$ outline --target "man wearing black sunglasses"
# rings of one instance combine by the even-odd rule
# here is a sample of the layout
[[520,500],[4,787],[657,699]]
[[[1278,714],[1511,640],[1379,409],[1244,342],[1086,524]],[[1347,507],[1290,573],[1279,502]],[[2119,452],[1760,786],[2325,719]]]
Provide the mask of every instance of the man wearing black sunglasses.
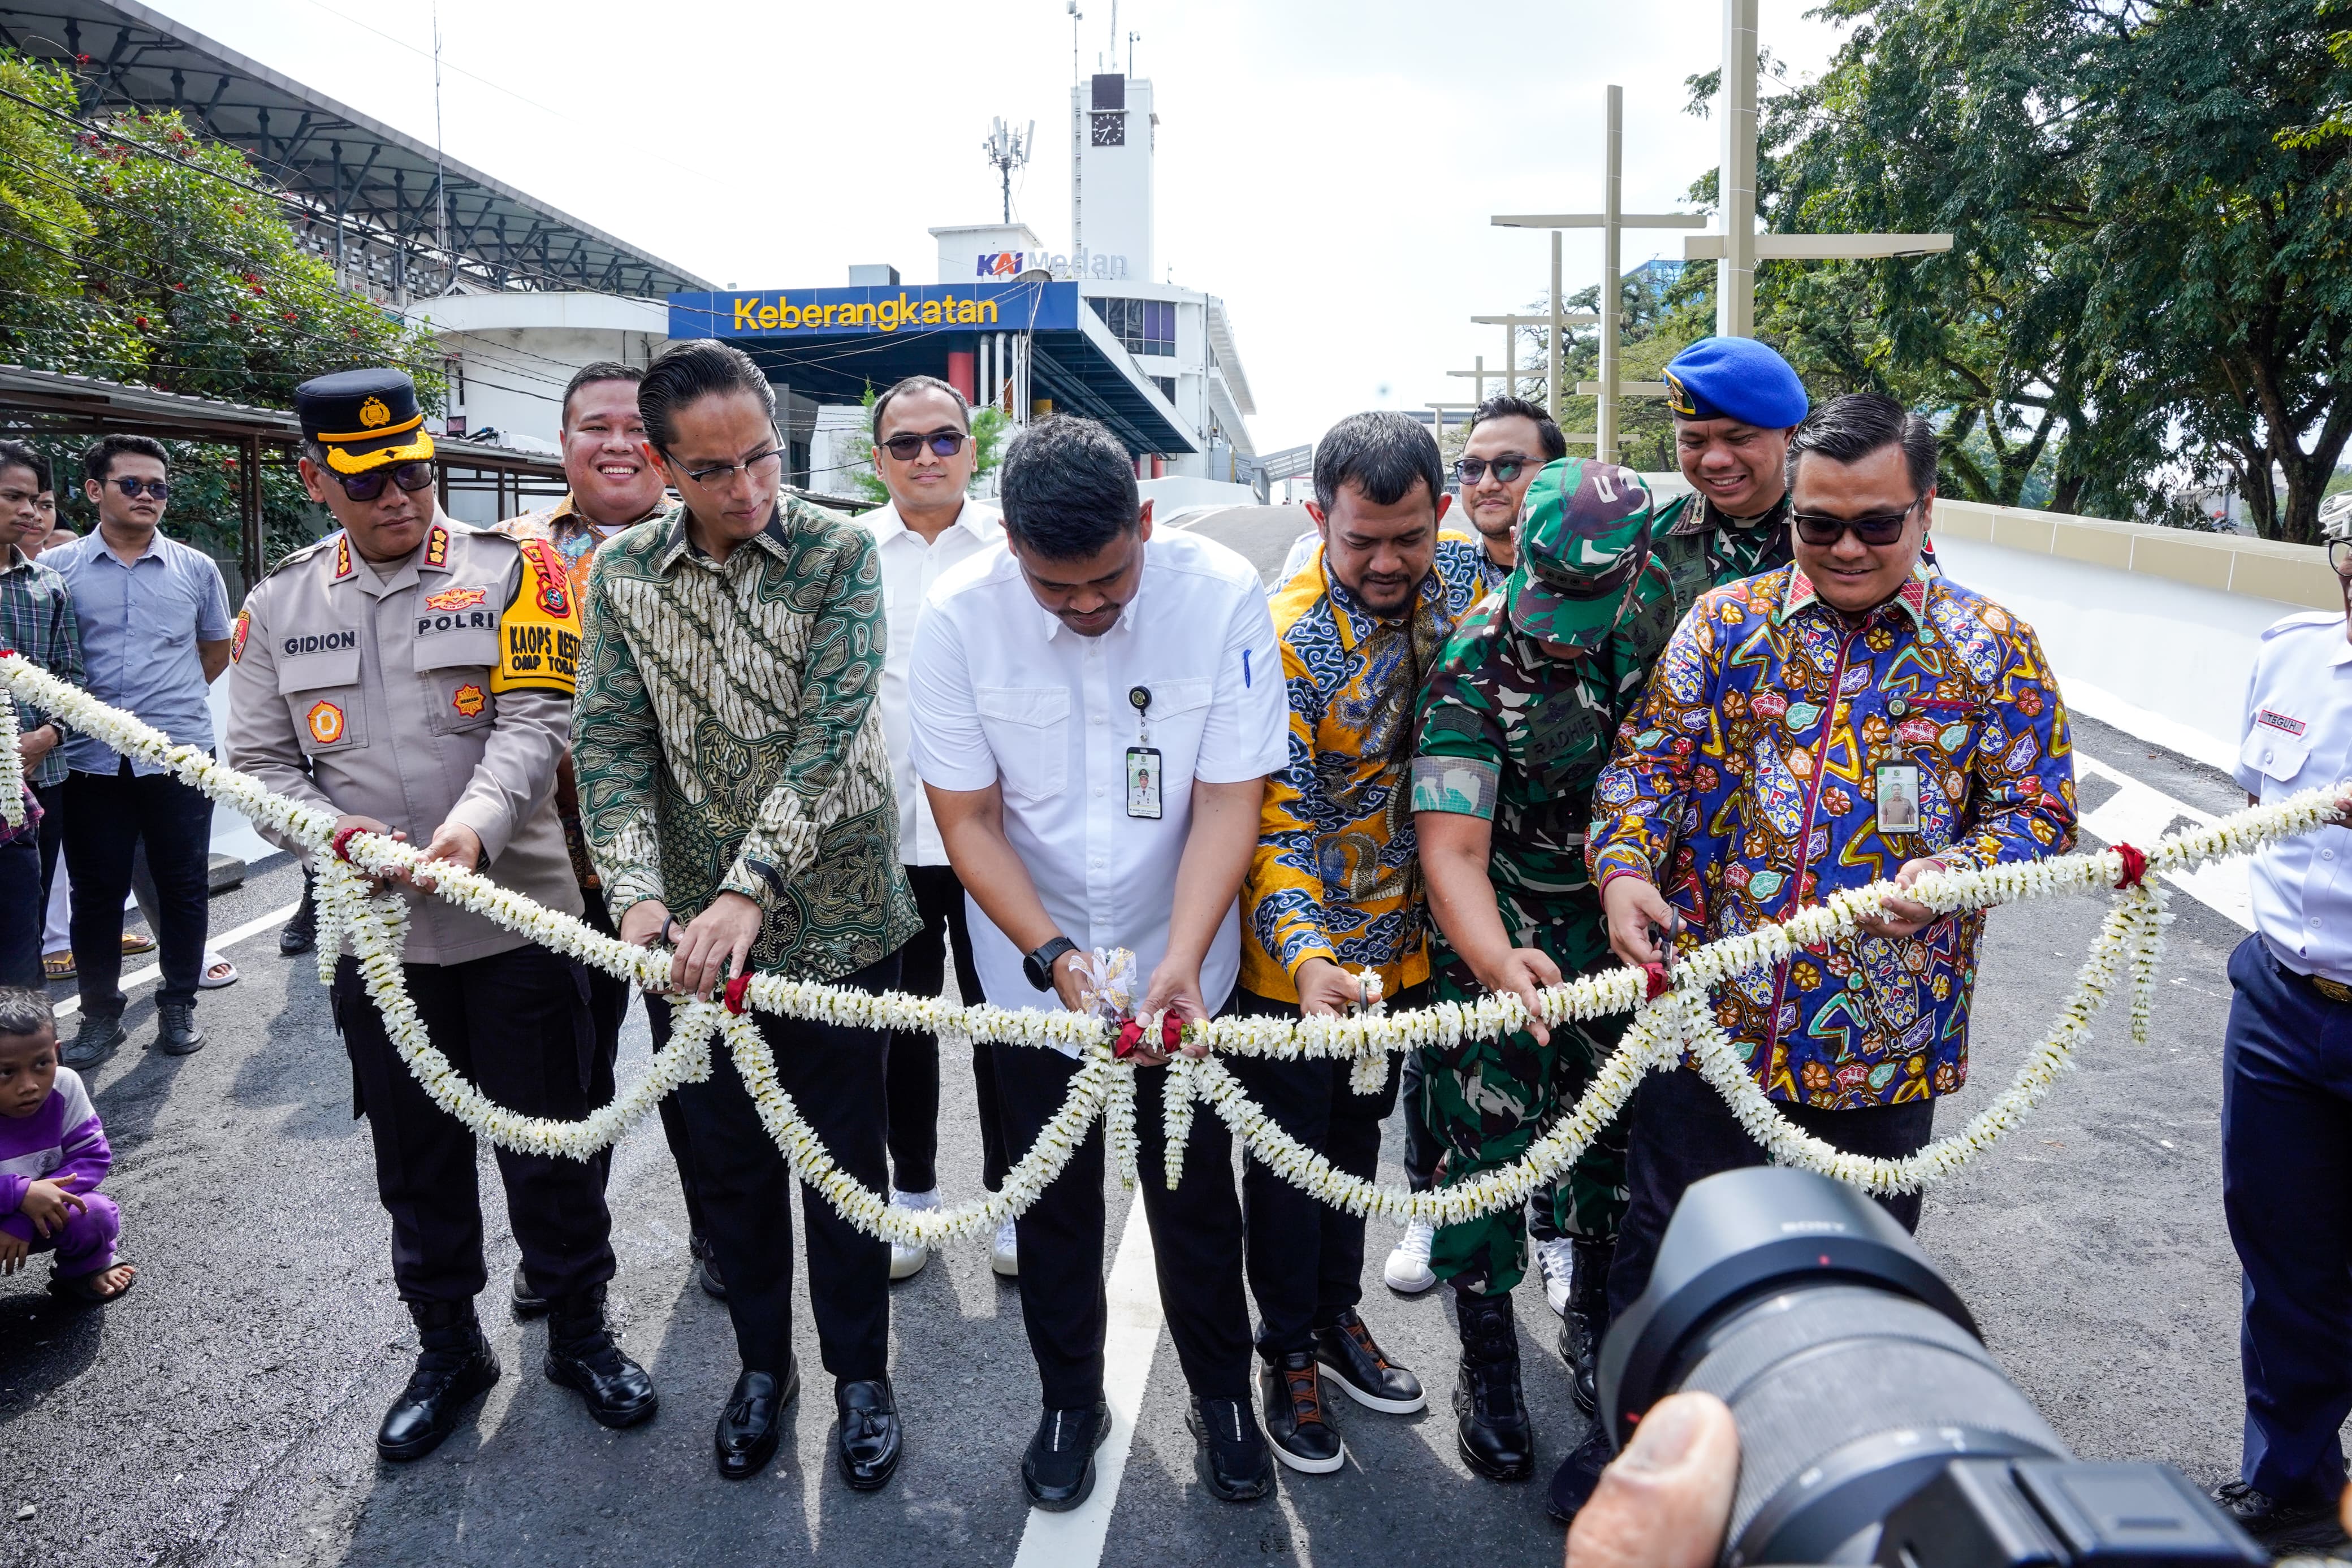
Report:
[[1499,395],[1486,399],[1475,412],[1454,473],[1459,482],[1462,508],[1484,547],[1488,564],[1486,586],[1490,590],[1500,588],[1516,562],[1515,538],[1521,503],[1538,469],[1567,455],[1567,442],[1557,423],[1539,405],[1521,398]]
[[[288,559],[248,595],[233,640],[229,760],[277,792],[336,813],[338,829],[421,841],[425,858],[470,869],[542,905],[577,915],[583,908],[552,795],[569,733],[581,620],[565,569],[552,544],[478,531],[436,515],[432,441],[407,375],[377,369],[322,376],[295,389],[305,439],[300,478],[341,530]],[[500,1374],[473,1307],[487,1281],[473,1134],[432,1101],[400,1057],[351,955],[338,960],[331,999],[352,1071],[356,1106],[370,1121],[380,1197],[392,1219],[393,1278],[418,1328],[421,1351],[414,1374],[380,1424],[377,1450],[387,1460],[418,1459],[437,1446]],[[596,1047],[583,966],[482,917],[428,896],[413,903],[402,979],[437,1049],[492,1101],[521,1114],[577,1121],[613,1096],[613,1061]],[[650,1378],[613,1343],[603,1308],[614,1267],[604,1188],[609,1153],[586,1161],[500,1150],[496,1155],[529,1291],[551,1309],[543,1370],[550,1380],[580,1392],[597,1423],[620,1428],[650,1417],[657,1401]]]
[[[1927,422],[1878,393],[1832,401],[1798,430],[1790,446],[1794,565],[1715,590],[1681,622],[1597,786],[1589,855],[1615,954],[1632,965],[1668,962],[1675,946],[1748,931],[1883,879],[1906,891],[1925,873],[2034,860],[2072,847],[2077,816],[2067,718],[2058,685],[2032,631],[1999,605],[1925,567],[1939,450]],[[1811,1135],[1853,1155],[1900,1160],[1927,1145],[1937,1099],[1962,1088],[1982,912],[1944,915],[1898,894],[1849,936],[1789,956],[1750,982],[1717,988],[1717,1019],[1777,1112]],[[1633,1099],[1626,1213],[1607,1288],[1611,1310],[1622,1312],[1646,1286],[1667,1219],[1690,1183],[1768,1158],[1725,1102],[1693,1071],[1647,1077]],[[1554,1490],[1562,1513],[1582,1504],[1607,1454],[1581,1450],[1580,1470]],[[1916,1192],[1879,1199],[1908,1228],[1921,1217]]]
[[[968,1007],[985,1000],[974,964],[964,895],[917,776],[912,757],[908,678],[925,602],[934,581],[960,563],[1002,545],[1004,526],[996,507],[966,495],[978,464],[967,403],[953,384],[919,374],[898,382],[877,398],[873,408],[874,468],[891,496],[889,504],[858,519],[874,537],[881,565],[888,636],[877,705],[888,748],[899,821],[898,852],[924,925],[902,953],[901,988],[914,995],[938,995],[951,961],[960,997]],[[917,1210],[940,1205],[935,1166],[940,1086],[939,1043],[927,1031],[901,1031],[890,1039],[887,1083],[893,1206]],[[984,1187],[997,1191],[1008,1167],[990,1045],[971,1046],[981,1126]],[[1008,1216],[999,1227],[992,1249],[992,1268],[1002,1276],[1018,1275],[1015,1222]],[[892,1245],[891,1278],[911,1278],[929,1260],[925,1247]]]

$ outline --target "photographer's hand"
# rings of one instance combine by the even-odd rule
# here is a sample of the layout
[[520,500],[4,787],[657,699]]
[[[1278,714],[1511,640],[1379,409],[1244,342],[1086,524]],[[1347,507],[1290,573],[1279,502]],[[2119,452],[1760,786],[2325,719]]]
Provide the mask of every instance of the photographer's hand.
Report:
[[1603,1472],[1593,1496],[1577,1515],[1567,1539],[1567,1568],[1711,1568],[1721,1552],[1738,1471],[1738,1438],[1728,1406],[1709,1393],[1681,1393],[1660,1402],[1639,1422],[1632,1443]]

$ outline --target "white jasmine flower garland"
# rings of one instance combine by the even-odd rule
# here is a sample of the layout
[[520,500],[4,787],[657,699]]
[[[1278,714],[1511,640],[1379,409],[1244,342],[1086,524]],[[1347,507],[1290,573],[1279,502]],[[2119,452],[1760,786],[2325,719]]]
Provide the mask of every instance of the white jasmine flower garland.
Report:
[[15,701],[0,701],[0,821],[11,828],[21,827],[26,818],[23,799],[26,786],[23,761],[17,748],[19,728]]
[[[1706,1002],[1712,987],[1848,935],[1895,890],[1886,883],[1840,892],[1774,925],[1706,944],[1678,959],[1668,992],[1645,1007],[1645,974],[1621,967],[1545,989],[1538,1001],[1547,1024],[1640,1009],[1578,1105],[1514,1166],[1429,1194],[1411,1194],[1349,1177],[1284,1134],[1215,1060],[1179,1057],[1167,1067],[1165,1180],[1177,1185],[1195,1098],[1203,1099],[1255,1155],[1321,1200],[1360,1213],[1447,1225],[1524,1201],[1536,1186],[1566,1169],[1623,1105],[1643,1072],[1675,1065],[1685,1050],[1772,1157],[1881,1192],[1909,1191],[1956,1171],[2014,1127],[2046,1094],[2090,1034],[2090,1020],[2118,983],[2127,986],[2132,1037],[2144,1042],[2168,913],[2160,874],[2240,854],[2330,822],[2343,808],[2333,790],[2311,790],[2162,841],[2142,855],[2125,847],[2042,861],[1927,873],[1908,892],[1941,914],[2135,883],[2116,902],[2054,1027],[2006,1092],[1958,1133],[1902,1161],[1864,1160],[1836,1151],[1790,1124],[1757,1086]],[[609,1145],[677,1084],[708,1077],[713,1035],[724,1030],[737,1066],[792,1169],[861,1228],[894,1241],[928,1245],[984,1233],[1028,1207],[1066,1166],[1097,1114],[1105,1118],[1107,1151],[1129,1186],[1138,1179],[1134,1069],[1110,1059],[1111,1019],[1133,1009],[1132,955],[1095,955],[1105,1013],[971,1007],[760,975],[746,987],[745,1004],[781,1015],[872,1030],[918,1030],[1078,1051],[1082,1063],[1065,1104],[994,1196],[949,1210],[898,1210],[841,1173],[776,1082],[772,1058],[750,1019],[709,1002],[681,1001],[672,1049],[610,1104],[574,1124],[517,1115],[488,1101],[433,1048],[402,980],[406,895],[369,896],[369,878],[401,876],[425,865],[415,848],[364,833],[336,846],[332,813],[289,800],[10,654],[0,655],[0,685],[123,753],[146,759],[311,854],[318,871],[321,980],[331,978],[339,948],[352,951],[398,1051],[437,1104],[499,1145],[583,1158]],[[1186,1027],[1185,1039],[1215,1053],[1352,1059],[1351,1087],[1379,1092],[1393,1051],[1521,1030],[1529,1018],[1517,997],[1488,997],[1389,1016],[1373,995],[1346,1018],[1230,1018]],[[667,987],[669,955],[619,942],[469,872],[436,862],[422,879],[433,893],[553,949],[652,990]],[[23,768],[12,744],[0,746],[0,819],[20,821]],[[0,740],[15,733],[14,707],[0,704]],[[1160,1015],[1138,1020],[1158,1038]]]

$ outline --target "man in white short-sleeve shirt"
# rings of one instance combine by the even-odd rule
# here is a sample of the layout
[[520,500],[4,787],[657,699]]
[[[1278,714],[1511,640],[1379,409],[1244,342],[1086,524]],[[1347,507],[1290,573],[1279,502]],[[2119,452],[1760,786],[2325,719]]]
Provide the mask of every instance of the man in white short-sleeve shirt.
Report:
[[[1145,984],[1140,1014],[1165,1008],[1191,1020],[1213,1016],[1231,1000],[1239,969],[1238,893],[1255,848],[1264,779],[1287,758],[1287,705],[1267,601],[1255,571],[1234,551],[1184,533],[1154,537],[1149,504],[1139,505],[1131,457],[1104,427],[1060,416],[1031,427],[1007,454],[1001,486],[1008,548],[968,563],[937,583],[918,632],[909,689],[914,756],[950,861],[971,902],[971,928],[982,988],[996,1005],[1079,1006],[1081,960],[1092,948],[1132,950]],[[1272,1463],[1251,1406],[1251,1348],[1229,1134],[1213,1115],[1194,1117],[1176,1192],[1156,1176],[1141,1184],[1168,1323],[1193,1397],[1190,1416],[1203,1487],[1226,1500],[1250,1500],[1271,1489]],[[1092,1451],[1104,1434],[1103,1142],[1097,1126],[1058,1179],[1019,1220],[1020,1292],[1045,1407],[1022,1470],[1031,1501],[1049,1511],[1077,1507],[1093,1486]],[[1037,1046],[993,1047],[1006,1147],[1018,1159],[1064,1102],[1076,1061]],[[1139,1054],[1137,1130],[1145,1170],[1159,1173],[1163,1155],[1161,1058]]]

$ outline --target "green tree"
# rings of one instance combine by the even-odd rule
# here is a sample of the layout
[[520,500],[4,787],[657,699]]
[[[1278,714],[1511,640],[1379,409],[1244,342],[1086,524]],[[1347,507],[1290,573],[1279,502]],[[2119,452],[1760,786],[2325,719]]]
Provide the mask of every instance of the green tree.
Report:
[[298,382],[336,370],[393,362],[411,371],[429,408],[438,408],[443,389],[438,358],[425,331],[410,329],[363,294],[341,287],[331,267],[302,247],[280,200],[238,149],[197,136],[175,112],[122,114],[94,122],[77,119],[71,73],[0,52],[0,350],[18,362],[266,406],[287,407]]
[[[1764,265],[1759,275],[1759,330],[1786,350],[1817,392],[1880,389],[1939,415],[1947,493],[2011,505],[2044,490],[2050,508],[2162,516],[2168,484],[2221,471],[2234,475],[2261,533],[2308,540],[2320,492],[2352,432],[2352,382],[2341,371],[2352,309],[2352,203],[2346,200],[2349,138],[2327,131],[2352,96],[2346,47],[2331,53],[2320,6],[2298,0],[1829,0],[1823,11],[1853,30],[1822,78],[1768,99],[1762,117],[1759,207],[1774,231],[1949,230],[1957,238],[1950,255],[1907,260]],[[1712,174],[1694,193],[1712,203]]]

